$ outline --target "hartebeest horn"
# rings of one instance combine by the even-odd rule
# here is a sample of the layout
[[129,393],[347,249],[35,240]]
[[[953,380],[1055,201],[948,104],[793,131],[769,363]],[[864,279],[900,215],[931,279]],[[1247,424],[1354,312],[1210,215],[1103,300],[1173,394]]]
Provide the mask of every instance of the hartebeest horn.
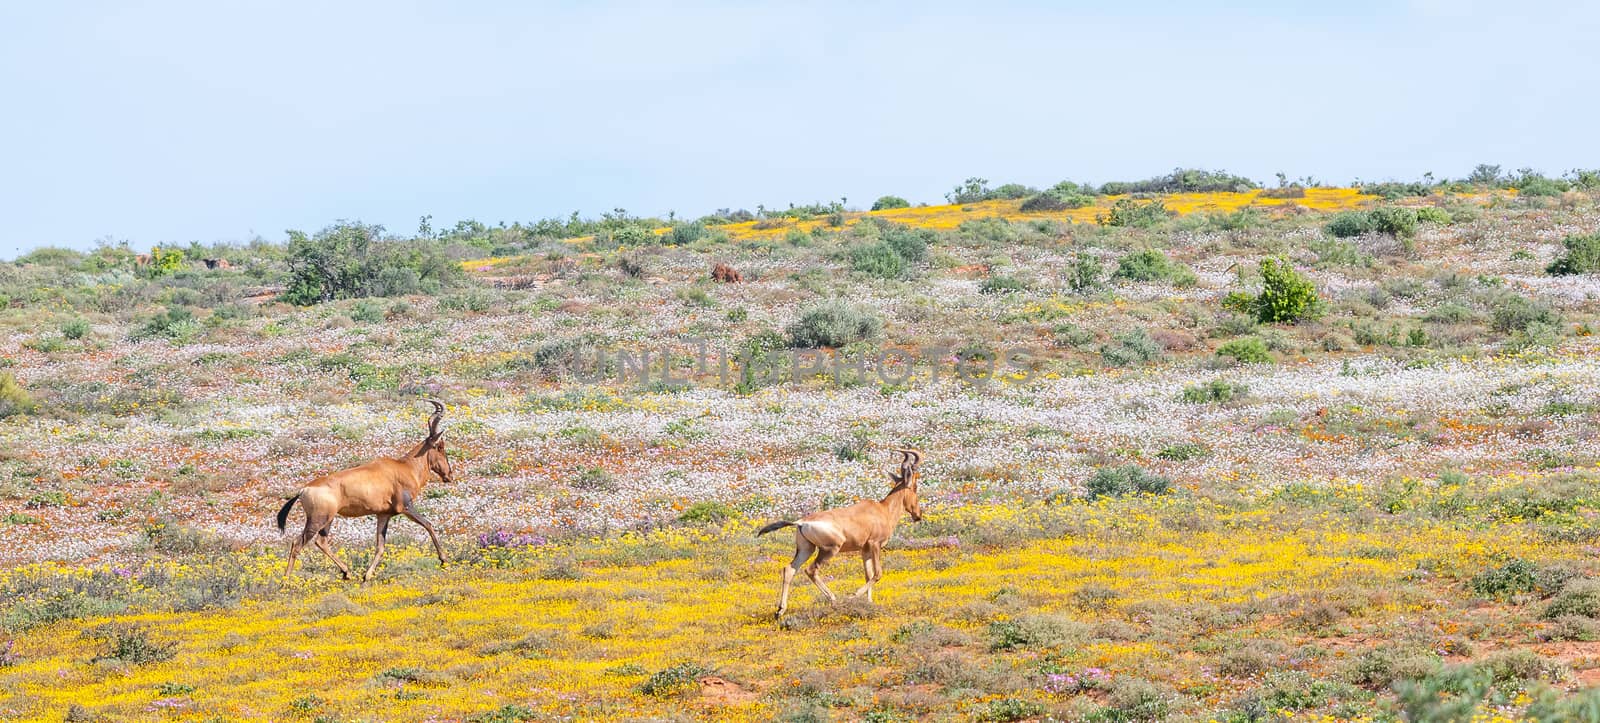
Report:
[[434,411],[430,419],[428,426],[428,442],[436,441],[442,433],[440,429],[440,425],[445,412],[445,407],[440,402],[430,399],[426,401],[434,407]]
[[901,453],[904,457],[902,464],[904,466],[908,465],[913,468],[920,466],[921,452],[914,449],[902,449],[898,448],[894,450]]

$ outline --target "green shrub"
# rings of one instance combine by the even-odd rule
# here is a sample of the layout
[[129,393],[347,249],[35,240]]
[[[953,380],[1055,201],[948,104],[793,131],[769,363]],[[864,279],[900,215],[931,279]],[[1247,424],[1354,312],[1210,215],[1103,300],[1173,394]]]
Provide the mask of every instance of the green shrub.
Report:
[[143,274],[151,278],[169,275],[183,269],[186,254],[181,249],[165,249],[161,247],[154,247],[151,252],[149,264],[143,268]]
[[914,229],[901,225],[892,225],[880,232],[881,240],[893,249],[909,264],[921,263],[926,259],[928,247],[936,237],[936,233],[928,229]]
[[1107,467],[1099,468],[1086,484],[1086,496],[1090,501],[1103,497],[1119,497],[1134,493],[1159,495],[1168,493],[1171,489],[1170,479],[1150,473],[1137,465],[1129,464],[1113,468]]
[[1600,618],[1600,580],[1579,580],[1569,584],[1547,605],[1542,614],[1545,619],[1554,619],[1566,616],[1576,616],[1586,618]]
[[386,319],[386,312],[383,304],[367,300],[363,300],[356,303],[352,308],[350,314],[353,321],[376,324],[381,323]]
[[1454,219],[1449,212],[1439,208],[1429,206],[1417,209],[1416,214],[1418,222],[1425,223],[1431,223],[1441,225],[1448,225],[1452,223]]
[[1531,562],[1519,559],[1513,559],[1501,566],[1482,571],[1469,580],[1469,586],[1476,594],[1498,598],[1505,598],[1520,594],[1534,593],[1547,596],[1559,590],[1573,576],[1570,572],[1557,568],[1546,568]]
[[[1327,234],[1341,238],[1352,237],[1367,233],[1387,233],[1404,240],[1414,236],[1419,219],[1419,212],[1409,208],[1394,206],[1381,206],[1367,211],[1348,211],[1339,213],[1332,217],[1324,227]],[[1442,212],[1431,208],[1427,220],[1438,222]],[[1442,222],[1448,223],[1448,214],[1444,214]]]
[[34,404],[31,396],[9,372],[0,372],[0,418],[27,413],[33,410]]
[[150,638],[148,631],[139,626],[114,624],[103,628],[87,632],[87,636],[100,639],[107,644],[106,652],[96,657],[95,660],[115,660],[134,665],[139,665],[169,660],[176,655],[177,642],[157,643]]
[[1114,335],[1112,341],[1102,346],[1101,355],[1106,363],[1115,367],[1125,367],[1159,360],[1162,356],[1162,347],[1141,329],[1136,329]]
[[1072,263],[1067,270],[1067,286],[1076,294],[1088,294],[1102,287],[1103,283],[1102,279],[1103,271],[1099,261],[1092,256],[1080,252],[1075,257]]
[[402,241],[382,239],[382,227],[341,221],[311,236],[291,230],[287,253],[290,276],[284,300],[294,304],[307,305],[336,299],[430,293],[463,277],[460,266],[445,256],[440,246],[432,241]]
[[1214,403],[1225,402],[1248,393],[1248,386],[1241,384],[1235,384],[1219,379],[1215,379],[1205,384],[1187,386],[1182,391],[1181,397],[1184,402],[1191,403]]
[[81,339],[88,334],[90,330],[90,326],[86,319],[79,318],[75,318],[63,324],[61,330],[63,336],[68,339],[75,340]]
[[805,309],[797,320],[788,327],[789,344],[795,348],[840,347],[877,336],[882,327],[882,320],[870,311],[839,300],[828,300]]
[[885,241],[854,247],[850,254],[852,268],[858,271],[881,279],[898,279],[904,275],[907,267],[904,258]]
[[537,720],[542,716],[538,711],[525,705],[513,704],[507,704],[491,711],[473,715],[467,719],[468,723],[518,723]]
[[1553,179],[1536,174],[1529,174],[1513,183],[1513,188],[1517,189],[1520,196],[1535,197],[1548,197],[1560,195],[1570,188],[1569,184],[1557,179]]
[[669,245],[676,246],[688,245],[703,238],[709,233],[705,224],[698,221],[691,222],[675,224],[663,240]]
[[1319,236],[1307,241],[1307,249],[1316,255],[1315,265],[1319,267],[1342,266],[1362,267],[1371,265],[1372,259],[1369,255],[1363,252],[1352,242],[1324,236]]
[[720,524],[735,516],[735,510],[726,504],[714,501],[701,501],[688,506],[679,516],[678,521],[689,524]]
[[1084,717],[1085,723],[1142,723],[1167,720],[1175,694],[1170,689],[1147,681],[1134,678],[1119,678],[1113,685],[1105,705]]
[[1398,650],[1392,647],[1381,647],[1367,650],[1346,665],[1342,677],[1348,682],[1371,689],[1379,690],[1388,689],[1397,681],[1409,681],[1423,678],[1439,666],[1439,658],[1434,654]]
[[1098,189],[1101,194],[1114,195],[1133,193],[1188,193],[1243,192],[1259,187],[1253,180],[1225,172],[1178,168],[1167,175],[1136,182],[1107,182]]
[[1199,458],[1204,456],[1210,452],[1204,445],[1193,442],[1185,442],[1165,447],[1158,452],[1155,457],[1166,460],[1182,462]]
[[1559,314],[1548,305],[1541,301],[1535,301],[1514,293],[1508,293],[1493,300],[1491,311],[1491,327],[1496,331],[1503,333],[1524,332],[1538,325],[1557,325],[1560,320]]
[[1036,718],[1045,713],[1046,709],[1042,704],[1032,701],[1014,698],[1005,698],[991,701],[975,709],[974,719],[980,721],[1006,722],[1026,720]]
[[1452,665],[1442,667],[1418,681],[1398,681],[1395,686],[1399,704],[1405,720],[1423,723],[1441,723],[1474,719],[1474,713],[1489,690],[1491,681],[1486,673],[1469,665]]
[[1600,233],[1567,236],[1563,241],[1564,253],[1549,264],[1546,270],[1550,275],[1568,275],[1594,273],[1600,270]]
[[1182,264],[1173,261],[1158,249],[1145,249],[1127,255],[1119,259],[1117,268],[1112,278],[1136,281],[1167,281],[1179,286],[1191,285],[1196,281],[1192,271]]
[[1115,202],[1106,215],[1097,215],[1096,222],[1106,226],[1147,228],[1158,224],[1168,219],[1171,214],[1159,200],[1146,203],[1139,203],[1129,198],[1122,198]]
[[1446,302],[1428,311],[1422,318],[1426,322],[1444,324],[1458,324],[1472,321],[1477,318],[1477,314],[1470,308],[1453,302]]
[[186,306],[172,306],[148,319],[131,336],[136,339],[145,338],[163,337],[179,342],[184,342],[194,337],[200,331],[200,326]]
[[1336,214],[1329,219],[1324,228],[1329,235],[1340,238],[1345,238],[1357,236],[1374,231],[1375,227],[1369,214],[1363,211],[1345,211]]
[[703,666],[691,661],[674,665],[652,674],[640,687],[640,691],[647,695],[659,697],[674,696],[697,689],[701,677],[708,675],[711,671]]
[[1023,615],[1015,618],[993,621],[988,626],[991,651],[1018,650],[1046,650],[1066,647],[1078,637],[1072,622],[1064,618],[1047,615]]
[[1060,211],[1085,207],[1093,203],[1094,199],[1092,194],[1083,193],[1075,189],[1071,190],[1053,188],[1027,199],[1020,205],[1019,210],[1026,213]]
[[958,205],[976,203],[990,199],[992,191],[987,185],[987,179],[976,177],[970,177],[944,196],[950,204]]
[[1229,357],[1241,363],[1269,363],[1273,360],[1265,343],[1257,337],[1245,337],[1227,342],[1220,346],[1216,352],[1218,356]]
[[1268,258],[1261,260],[1259,267],[1263,282],[1263,290],[1255,299],[1254,303],[1257,319],[1263,323],[1293,323],[1314,316],[1317,308],[1318,296],[1314,285],[1284,260]]
[[1420,182],[1401,182],[1389,181],[1374,183],[1363,183],[1358,186],[1362,193],[1380,196],[1387,200],[1393,200],[1404,197],[1422,197],[1430,195],[1435,184]]
[[1002,275],[994,275],[985,279],[979,286],[980,293],[987,294],[999,294],[1026,291],[1027,285],[1013,277]]
[[594,492],[612,492],[618,490],[619,486],[614,476],[602,468],[598,467],[589,467],[572,480],[571,486],[577,489]]
[[877,211],[904,208],[908,208],[911,204],[905,199],[897,196],[887,195],[879,198],[875,201],[870,210]]
[[1381,233],[1387,233],[1399,238],[1409,238],[1415,235],[1418,219],[1417,211],[1409,208],[1393,206],[1380,206],[1368,212],[1375,230]]

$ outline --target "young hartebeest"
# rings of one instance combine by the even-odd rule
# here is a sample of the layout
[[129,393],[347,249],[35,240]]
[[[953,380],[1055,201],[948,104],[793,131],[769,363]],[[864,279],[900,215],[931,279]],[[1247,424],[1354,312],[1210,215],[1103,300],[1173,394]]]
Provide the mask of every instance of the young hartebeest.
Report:
[[821,567],[838,553],[861,552],[865,583],[851,595],[865,595],[871,602],[873,585],[882,577],[881,548],[892,536],[902,514],[908,514],[915,523],[923,519],[917,492],[921,452],[913,449],[895,449],[901,456],[899,475],[883,470],[896,484],[881,501],[864,500],[846,507],[812,513],[794,521],[776,521],[756,531],[758,536],[789,526],[796,526],[794,558],[784,567],[776,617],[781,619],[785,612],[794,575],[815,552],[815,559],[804,570],[806,575],[831,602],[837,599],[819,576]]
[[445,409],[438,401],[427,400],[435,408],[429,422],[427,437],[400,458],[380,458],[364,464],[332,473],[314,480],[286,502],[277,514],[279,532],[285,529],[291,509],[298,499],[306,516],[306,524],[302,533],[291,544],[285,580],[293,573],[299,552],[307,542],[314,540],[316,545],[341,571],[343,579],[350,579],[350,570],[330,549],[327,537],[334,517],[377,516],[375,554],[363,578],[363,583],[370,581],[384,554],[388,523],[395,515],[403,515],[420,525],[429,535],[441,565],[445,565],[445,557],[434,527],[415,510],[414,504],[432,473],[448,484],[452,482],[453,468],[447,456],[440,426]]

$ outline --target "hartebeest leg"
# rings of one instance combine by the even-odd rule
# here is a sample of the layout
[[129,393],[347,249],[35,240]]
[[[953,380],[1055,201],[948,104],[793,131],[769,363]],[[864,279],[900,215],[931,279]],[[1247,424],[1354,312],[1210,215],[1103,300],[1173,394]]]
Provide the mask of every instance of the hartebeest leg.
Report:
[[875,578],[876,569],[874,552],[872,547],[868,546],[863,548],[861,555],[863,564],[864,584],[852,593],[852,597],[858,597],[865,594],[871,602],[871,591]]
[[435,549],[438,558],[440,562],[441,568],[445,566],[446,560],[438,537],[432,524],[415,511],[414,507],[409,504],[409,499],[408,503],[404,509],[403,514],[409,519],[423,527],[429,536]]
[[826,585],[819,576],[822,565],[829,561],[837,552],[838,548],[819,548],[818,554],[809,566],[805,568],[805,572],[809,579],[820,589],[830,602],[836,601],[837,598]]
[[776,617],[781,618],[786,611],[789,594],[794,576],[800,570],[815,551],[815,546],[801,536],[797,535],[796,552],[792,561],[782,569],[782,584]]
[[363,578],[363,585],[371,580],[384,554],[388,524],[393,515],[378,515],[377,520],[375,548],[374,556]]
[[873,601],[873,590],[876,583],[881,579],[883,572],[881,553],[881,546],[875,545],[871,548],[870,569],[871,567],[870,579],[867,585],[866,595],[869,602]]
[[[328,529],[326,526],[314,537],[316,546],[340,569],[341,573],[342,579],[348,580],[351,576],[350,569],[335,555],[330,546],[327,539]],[[326,523],[331,526],[331,519]]]
[[315,537],[317,532],[311,527],[309,519],[307,526],[297,538],[291,542],[289,551],[287,568],[284,574],[284,581],[291,577],[295,568],[299,554],[304,546]]

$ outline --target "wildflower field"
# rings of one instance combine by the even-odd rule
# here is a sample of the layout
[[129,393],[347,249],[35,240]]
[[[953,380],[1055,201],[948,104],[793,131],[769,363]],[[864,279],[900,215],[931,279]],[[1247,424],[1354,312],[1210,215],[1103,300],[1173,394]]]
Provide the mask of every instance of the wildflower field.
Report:
[[[823,204],[683,220],[606,216],[392,233],[355,223],[239,246],[37,251],[0,267],[0,715],[17,720],[521,721],[560,720],[1600,720],[1600,456],[1595,428],[1600,418],[1600,191],[1590,175],[1337,188],[1210,188],[1174,174],[1170,186],[957,187],[948,205],[916,206],[885,196],[871,211]],[[421,528],[398,517],[373,582],[344,581],[314,548],[284,580],[287,540],[272,518],[287,497],[318,475],[411,448],[428,424],[428,399],[440,399],[454,482],[430,482],[417,506],[439,527],[449,564],[441,568]],[[873,602],[846,597],[831,605],[801,576],[784,619],[772,615],[792,533],[752,536],[762,524],[887,493],[890,448],[922,449],[922,522],[901,521]],[[375,523],[370,517],[335,522],[332,549],[358,571],[371,560]],[[823,570],[836,593],[859,585],[861,560],[844,554]]]

